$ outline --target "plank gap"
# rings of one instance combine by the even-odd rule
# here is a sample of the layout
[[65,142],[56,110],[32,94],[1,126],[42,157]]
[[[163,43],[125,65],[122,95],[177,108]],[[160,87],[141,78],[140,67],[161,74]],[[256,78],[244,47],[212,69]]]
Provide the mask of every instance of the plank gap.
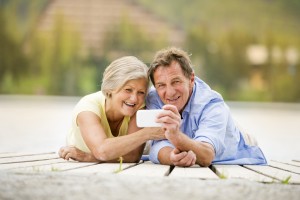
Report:
[[[14,158],[18,157],[31,156],[39,155],[52,154],[56,154],[56,152],[52,152],[36,153],[20,153],[12,152],[8,152],[6,153],[2,153],[0,154],[0,159],[7,158]],[[2,154],[7,154],[5,155],[1,155]]]

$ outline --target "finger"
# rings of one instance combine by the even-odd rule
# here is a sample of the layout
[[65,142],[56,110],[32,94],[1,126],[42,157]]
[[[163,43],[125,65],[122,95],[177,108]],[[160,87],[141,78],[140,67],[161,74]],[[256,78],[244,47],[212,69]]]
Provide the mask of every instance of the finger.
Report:
[[193,163],[191,164],[195,165],[196,163],[196,159],[197,161],[196,156],[193,160]]
[[180,152],[180,150],[176,148],[174,148],[173,151],[174,154],[179,154]]
[[190,160],[191,161],[187,163],[187,167],[188,165],[189,167],[194,165],[194,163],[195,159],[193,158]]
[[177,154],[172,153],[174,154],[171,155],[171,160],[174,162],[181,162],[181,160],[185,158],[187,154],[187,152],[181,152]]
[[197,158],[195,153],[193,152],[192,151],[193,155],[193,158],[190,165],[191,166],[195,165],[196,163]]
[[177,109],[176,106],[170,105],[165,105],[164,104],[163,109],[157,116],[157,118],[162,118],[160,117],[168,116],[172,118],[180,117],[180,114]]
[[71,152],[68,152],[65,157],[65,160],[69,160],[70,159],[72,155]]
[[176,114],[179,114],[178,110],[176,106],[169,104],[167,104],[162,107],[164,110],[168,110],[171,111]]
[[173,123],[173,121],[180,121],[181,119],[181,117],[179,113],[175,113],[169,110],[166,110],[162,112],[157,116],[157,118],[156,122],[161,123]]
[[66,154],[66,152],[65,147],[62,147],[59,152],[60,157],[64,159]]
[[61,147],[58,152],[59,157],[63,158],[62,157],[62,155],[63,147]]
[[191,151],[189,151],[184,158],[180,160],[181,165],[186,166],[191,166],[195,157],[195,154]]
[[72,147],[68,146],[64,147],[62,147],[61,150],[61,157],[64,159],[66,159],[67,154],[71,152],[72,151]]

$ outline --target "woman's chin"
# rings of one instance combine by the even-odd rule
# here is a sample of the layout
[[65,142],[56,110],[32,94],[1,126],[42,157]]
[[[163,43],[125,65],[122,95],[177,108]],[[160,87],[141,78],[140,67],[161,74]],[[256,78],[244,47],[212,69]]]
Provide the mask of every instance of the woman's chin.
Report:
[[136,112],[138,110],[132,109],[127,109],[123,112],[125,116],[129,116],[129,117],[133,116]]

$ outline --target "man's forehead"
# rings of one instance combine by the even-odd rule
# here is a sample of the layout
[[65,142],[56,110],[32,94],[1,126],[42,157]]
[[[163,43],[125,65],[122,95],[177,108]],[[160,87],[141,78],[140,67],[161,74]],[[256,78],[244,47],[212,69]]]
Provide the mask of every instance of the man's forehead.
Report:
[[166,75],[170,74],[174,74],[183,75],[182,69],[181,68],[179,64],[177,63],[171,63],[171,65],[167,65],[163,66],[162,65],[156,68],[156,70],[154,72],[154,76]]
[[175,73],[165,73],[159,74],[159,72],[157,76],[154,76],[155,84],[160,84],[168,82],[171,82],[175,80],[182,80],[183,78],[183,74]]

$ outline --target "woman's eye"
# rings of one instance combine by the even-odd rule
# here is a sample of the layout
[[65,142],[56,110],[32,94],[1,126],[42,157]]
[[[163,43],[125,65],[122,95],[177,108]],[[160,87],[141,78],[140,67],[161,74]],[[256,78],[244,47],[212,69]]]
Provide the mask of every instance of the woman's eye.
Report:
[[126,92],[131,92],[133,90],[129,89],[125,89]]

